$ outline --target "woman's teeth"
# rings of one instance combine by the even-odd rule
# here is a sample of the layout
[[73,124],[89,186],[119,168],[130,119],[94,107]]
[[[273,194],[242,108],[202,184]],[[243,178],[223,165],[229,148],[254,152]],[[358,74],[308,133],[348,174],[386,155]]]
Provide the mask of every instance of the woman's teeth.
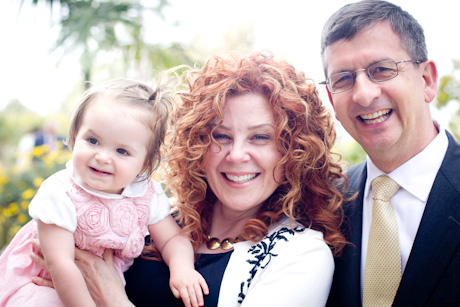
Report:
[[236,183],[244,183],[250,181],[256,177],[257,176],[256,172],[255,174],[251,174],[239,176],[227,174],[225,174],[225,177],[229,180]]

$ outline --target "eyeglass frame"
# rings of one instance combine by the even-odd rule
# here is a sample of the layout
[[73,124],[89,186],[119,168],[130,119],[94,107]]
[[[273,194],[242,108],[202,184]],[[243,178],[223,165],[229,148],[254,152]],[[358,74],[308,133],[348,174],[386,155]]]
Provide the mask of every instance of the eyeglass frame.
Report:
[[[372,64],[370,65],[366,68],[359,69],[353,72],[350,72],[346,71],[333,74],[326,79],[325,81],[319,82],[319,84],[324,85],[326,85],[328,89],[331,94],[335,94],[345,92],[351,89],[355,85],[356,81],[356,76],[357,72],[362,71],[366,71],[366,74],[369,79],[374,82],[382,82],[387,81],[393,79],[398,76],[399,72],[399,69],[398,64],[403,63],[413,63],[420,64],[424,62],[423,60],[402,60],[398,61],[384,60],[385,61],[380,61]],[[385,62],[393,62],[396,66],[396,74],[393,76],[387,79],[381,80],[375,80],[370,76],[369,69],[373,66],[380,63],[384,63]],[[353,78],[353,82],[350,88],[343,90],[337,91],[333,91],[330,87],[330,81],[333,76],[341,74],[347,74],[347,73],[351,74]]]

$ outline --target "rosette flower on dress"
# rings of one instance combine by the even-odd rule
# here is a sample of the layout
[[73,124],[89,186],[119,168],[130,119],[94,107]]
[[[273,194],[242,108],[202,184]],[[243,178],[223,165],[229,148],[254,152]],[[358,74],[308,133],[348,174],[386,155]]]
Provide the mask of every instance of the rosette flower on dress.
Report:
[[123,250],[120,251],[120,256],[123,258],[135,258],[140,255],[144,246],[144,239],[145,233],[144,233],[138,228],[136,228],[130,235],[127,241],[126,245]]
[[81,249],[87,250],[88,248],[87,236],[77,227],[76,231],[73,233],[76,247],[80,248]]
[[149,217],[149,206],[147,205],[136,204],[136,208],[138,217],[137,223],[140,228],[144,231],[146,232],[147,230],[147,225]]
[[78,225],[77,229],[81,231],[85,234],[91,236],[100,236],[108,231],[109,223],[109,210],[103,205],[99,201],[92,200],[85,205],[77,208]]
[[109,249],[118,250],[123,249],[125,244],[123,240],[121,238],[117,238],[112,236],[113,237],[107,238],[92,238],[88,239],[88,244],[93,247],[92,249],[95,253],[97,255],[101,257],[105,249]]
[[110,225],[115,233],[122,236],[128,236],[133,230],[137,226],[138,216],[136,208],[131,199],[127,199],[123,201],[119,201],[111,208],[110,215]]

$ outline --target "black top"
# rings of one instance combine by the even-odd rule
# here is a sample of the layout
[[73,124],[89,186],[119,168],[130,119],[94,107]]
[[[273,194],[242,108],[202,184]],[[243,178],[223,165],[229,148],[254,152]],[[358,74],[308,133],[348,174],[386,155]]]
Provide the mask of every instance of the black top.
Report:
[[[126,291],[129,299],[136,307],[147,306],[165,306],[169,307],[178,306],[183,307],[182,299],[176,299],[172,293],[169,286],[169,281],[170,275],[168,266],[163,262],[143,259],[139,256],[124,275],[126,280]],[[203,254],[199,255],[195,268],[205,279],[209,288],[209,295],[204,295],[204,302],[206,307],[217,306],[220,288],[224,272],[233,251],[217,254]]]

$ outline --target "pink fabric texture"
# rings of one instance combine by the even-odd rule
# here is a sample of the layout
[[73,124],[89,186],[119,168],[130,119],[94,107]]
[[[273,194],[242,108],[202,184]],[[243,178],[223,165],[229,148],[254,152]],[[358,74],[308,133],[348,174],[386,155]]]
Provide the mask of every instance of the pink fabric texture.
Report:
[[[101,257],[106,248],[114,249],[114,263],[123,281],[123,272],[127,270],[132,263],[134,258],[141,254],[144,244],[144,238],[147,232],[147,226],[150,202],[155,191],[153,181],[149,182],[147,192],[141,197],[125,197],[121,199],[106,199],[91,195],[78,186],[69,178],[71,182],[71,188],[68,195],[75,206],[77,215],[77,228],[74,234],[75,243],[78,248],[90,251],[94,254]],[[46,272],[33,262],[29,256],[32,251],[30,240],[37,237],[36,225],[35,221],[30,221],[15,236],[0,258],[0,307],[13,306],[32,307],[45,306],[62,306],[55,290],[51,288],[37,286],[30,281],[33,276],[46,276]]]

